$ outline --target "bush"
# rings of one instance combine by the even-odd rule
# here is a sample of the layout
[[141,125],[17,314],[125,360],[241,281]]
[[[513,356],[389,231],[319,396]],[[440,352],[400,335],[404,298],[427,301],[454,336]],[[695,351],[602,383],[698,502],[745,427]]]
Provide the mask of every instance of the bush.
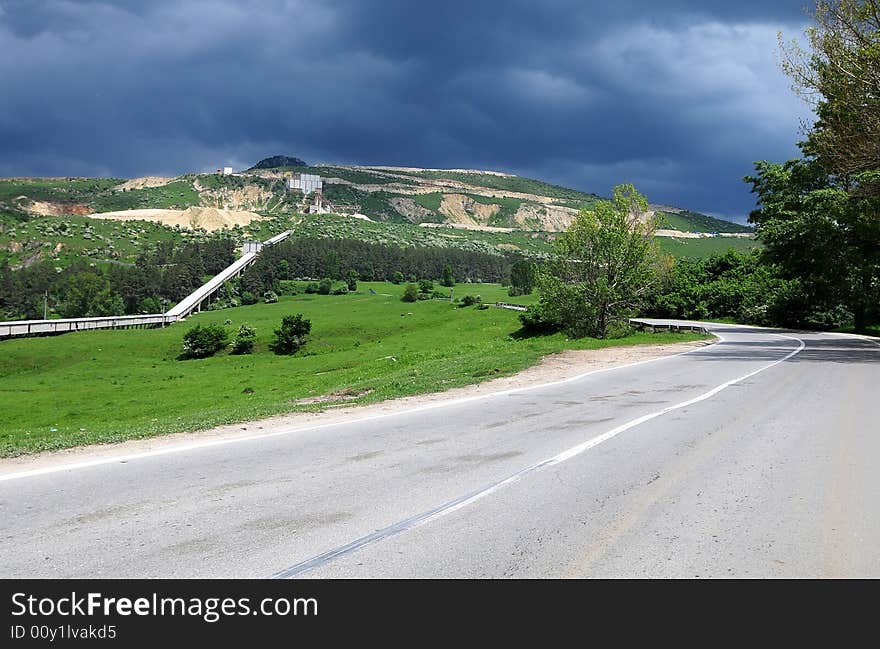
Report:
[[282,295],[297,295],[298,292],[297,287],[297,283],[293,280],[279,280],[278,285],[279,289]]
[[418,281],[418,289],[420,293],[428,294],[432,293],[434,289],[434,285],[433,281],[427,279],[423,279]]
[[281,325],[279,329],[274,330],[274,338],[269,346],[272,351],[280,355],[291,355],[296,353],[306,342],[306,338],[311,330],[311,324],[310,320],[304,319],[302,314],[284,316]]
[[241,295],[241,303],[244,305],[249,305],[256,304],[258,300],[257,301],[257,296],[253,293],[249,291],[244,291]]
[[350,289],[345,285],[341,285],[332,289],[331,294],[334,295],[344,295],[348,293]]
[[455,283],[454,277],[451,266],[447,264],[443,267],[442,277],[440,281],[441,285],[447,287],[453,287]]
[[273,291],[269,290],[264,293],[264,303],[269,304],[278,302],[278,295]]
[[254,328],[246,324],[242,324],[239,328],[236,336],[232,344],[232,348],[231,352],[234,354],[248,354],[252,353],[256,339],[256,332]]
[[522,324],[522,332],[528,335],[540,335],[554,333],[562,329],[562,323],[547,314],[540,304],[529,307],[527,311],[520,313],[519,318]]
[[225,328],[219,325],[210,324],[205,326],[197,325],[188,331],[183,338],[183,351],[182,358],[188,359],[205,358],[212,356],[228,345],[229,335]]
[[357,283],[359,278],[359,274],[354,270],[349,270],[346,277],[347,290],[353,292],[357,290]]
[[404,274],[399,271],[397,271],[393,274],[391,282],[397,285],[401,284],[404,280]]
[[402,297],[401,300],[405,302],[415,302],[419,299],[418,287],[414,284],[407,284]]
[[332,282],[329,278],[325,278],[319,283],[317,293],[323,295],[329,295],[332,289]]
[[315,282],[311,282],[307,284],[305,289],[305,293],[310,294],[317,294],[319,290],[319,285]]
[[467,307],[482,303],[481,296],[477,295],[476,296],[467,294],[463,297],[461,301],[461,307]]

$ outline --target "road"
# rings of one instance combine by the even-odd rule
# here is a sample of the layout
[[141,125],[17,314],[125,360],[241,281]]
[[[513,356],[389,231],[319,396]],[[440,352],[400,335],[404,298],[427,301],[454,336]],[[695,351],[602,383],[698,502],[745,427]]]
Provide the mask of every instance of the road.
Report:
[[788,332],[709,324],[723,341],[685,354],[591,374],[562,382],[359,421],[163,454],[0,479],[0,577],[880,577],[880,347],[873,341],[843,335]]

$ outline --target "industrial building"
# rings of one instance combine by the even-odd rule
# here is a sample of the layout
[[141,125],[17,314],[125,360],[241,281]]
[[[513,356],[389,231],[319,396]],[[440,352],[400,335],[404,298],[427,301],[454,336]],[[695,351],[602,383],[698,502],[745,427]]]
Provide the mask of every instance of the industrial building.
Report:
[[298,173],[291,176],[287,181],[287,190],[300,190],[305,196],[315,191],[322,193],[323,183],[321,176],[312,174]]

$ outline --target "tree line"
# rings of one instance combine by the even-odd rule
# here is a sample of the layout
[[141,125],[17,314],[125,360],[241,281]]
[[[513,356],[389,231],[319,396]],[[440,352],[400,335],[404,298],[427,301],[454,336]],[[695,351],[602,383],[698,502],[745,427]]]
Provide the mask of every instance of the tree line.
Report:
[[457,282],[507,282],[511,267],[520,257],[512,255],[501,256],[450,248],[429,247],[405,248],[348,239],[303,239],[288,240],[264,249],[257,260],[244,274],[241,280],[241,289],[257,296],[276,288],[278,281],[298,278],[339,280],[348,281],[353,272],[360,279],[366,281],[415,281],[422,278],[439,279],[446,277]]
[[236,246],[232,240],[222,239],[203,242],[181,244],[169,241],[160,242],[153,251],[139,256],[133,265],[115,264],[102,268],[83,261],[58,270],[51,261],[42,261],[17,270],[12,269],[6,260],[0,261],[0,314],[6,319],[41,319],[45,315],[69,318],[150,313],[162,312],[203,284],[205,277],[214,275],[236,259]]

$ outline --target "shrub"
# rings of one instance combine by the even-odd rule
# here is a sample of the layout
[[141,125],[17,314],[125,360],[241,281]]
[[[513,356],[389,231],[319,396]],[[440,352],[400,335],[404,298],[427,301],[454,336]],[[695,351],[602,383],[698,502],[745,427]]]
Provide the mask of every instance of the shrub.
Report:
[[414,284],[410,284],[412,283],[406,285],[403,295],[401,300],[405,302],[416,302],[419,296],[418,287]]
[[139,305],[138,312],[144,314],[153,314],[161,312],[162,308],[158,299],[153,296],[143,298]]
[[204,325],[197,325],[188,331],[183,338],[183,352],[182,357],[186,359],[205,358],[212,356],[225,347],[229,341],[229,334],[222,326],[214,324]]
[[547,314],[540,304],[529,307],[527,311],[520,313],[519,318],[522,324],[522,332],[528,335],[537,335],[553,333],[562,329],[562,323]]
[[477,295],[476,296],[467,294],[461,300],[461,307],[467,307],[471,306],[482,303],[481,296]]
[[264,303],[269,304],[278,302],[278,295],[273,291],[269,290],[264,293]]
[[249,291],[244,291],[241,295],[241,303],[244,305],[251,305],[257,303],[257,296],[253,293]]
[[354,270],[349,270],[346,277],[347,290],[353,292],[357,290],[357,283],[359,278],[359,274]]
[[297,283],[293,280],[279,280],[278,285],[279,289],[282,295],[297,295],[298,292],[297,287]]
[[434,289],[434,285],[433,281],[427,279],[423,279],[418,281],[418,289],[420,293],[428,294],[432,293]]
[[395,271],[392,277],[392,283],[399,285],[400,284],[404,281],[404,274],[399,271]]
[[319,290],[319,285],[315,282],[310,282],[305,289],[305,293],[310,294],[317,294]]
[[282,355],[291,355],[296,353],[306,342],[306,338],[311,330],[311,324],[310,320],[304,319],[302,314],[284,316],[280,328],[274,330],[274,339],[269,345],[271,350],[277,354]]
[[440,281],[441,285],[447,287],[454,287],[455,282],[451,266],[447,264],[444,267],[442,273],[442,277]]
[[332,282],[329,278],[325,278],[319,283],[317,293],[323,295],[329,295],[332,289]]
[[334,295],[343,295],[348,293],[350,289],[345,285],[341,285],[332,289],[331,294]]
[[256,330],[252,327],[246,324],[242,324],[239,328],[236,336],[232,344],[232,354],[248,354],[252,353],[256,339]]

